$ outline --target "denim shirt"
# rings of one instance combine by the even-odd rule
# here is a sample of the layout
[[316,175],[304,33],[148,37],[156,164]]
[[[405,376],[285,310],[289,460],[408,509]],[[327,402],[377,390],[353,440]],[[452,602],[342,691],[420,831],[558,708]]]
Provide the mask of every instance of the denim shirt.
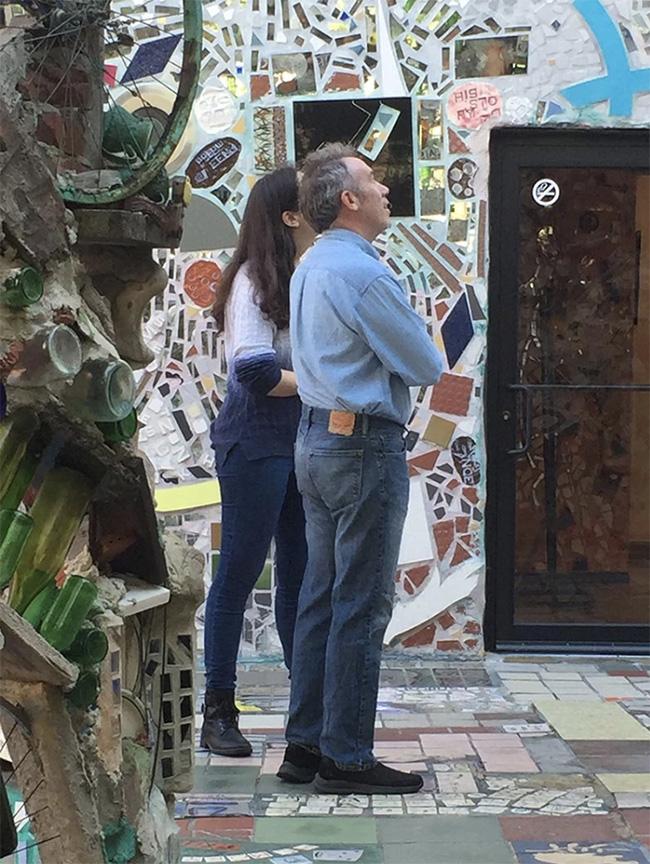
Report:
[[239,444],[248,460],[270,456],[292,456],[300,415],[301,405],[298,397],[273,397],[266,394],[278,384],[283,369],[292,370],[291,353],[288,329],[280,330],[264,316],[259,307],[245,263],[235,277],[225,312],[225,339],[228,376],[226,397],[217,417],[211,426],[211,441],[219,468],[234,445]]
[[357,233],[344,229],[332,229],[319,238],[296,269],[291,281],[291,319],[290,328],[294,365],[300,397],[310,407],[342,410],[382,417],[405,425],[411,411],[410,387],[436,384],[443,370],[442,356],[430,339],[423,321],[410,305],[400,284],[380,260],[377,252],[369,242]]

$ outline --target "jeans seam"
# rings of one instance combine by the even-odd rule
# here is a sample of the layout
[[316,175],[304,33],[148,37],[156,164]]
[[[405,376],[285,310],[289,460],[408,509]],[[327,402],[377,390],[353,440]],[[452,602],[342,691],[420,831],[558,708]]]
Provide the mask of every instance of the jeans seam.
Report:
[[[374,610],[370,609],[366,618],[366,649],[364,653],[364,662],[358,722],[357,731],[356,750],[357,758],[359,758],[361,747],[362,725],[366,709],[365,695],[368,681],[368,668],[370,664],[371,624]],[[376,455],[382,493],[381,516],[380,522],[381,530],[377,545],[379,552],[376,563],[375,577],[382,572],[385,534],[386,510],[385,499],[383,495],[385,484],[385,467],[381,452]],[[374,733],[371,732],[371,743],[374,743]],[[373,718],[373,730],[374,728],[374,716]],[[364,766],[367,763],[361,762]],[[358,770],[366,770],[362,768]]]

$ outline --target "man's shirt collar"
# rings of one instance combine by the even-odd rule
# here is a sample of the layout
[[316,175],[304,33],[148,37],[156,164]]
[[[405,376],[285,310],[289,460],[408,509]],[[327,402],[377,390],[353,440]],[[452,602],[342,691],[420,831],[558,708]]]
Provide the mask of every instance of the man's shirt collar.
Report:
[[373,247],[371,243],[359,234],[351,230],[343,228],[335,228],[327,231],[321,237],[328,238],[345,242],[356,246],[362,251],[376,259],[380,258],[378,251]]

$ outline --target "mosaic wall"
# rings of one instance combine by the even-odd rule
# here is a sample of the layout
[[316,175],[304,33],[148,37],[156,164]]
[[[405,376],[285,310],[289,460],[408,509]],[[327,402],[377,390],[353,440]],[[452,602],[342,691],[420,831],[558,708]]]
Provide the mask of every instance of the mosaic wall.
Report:
[[[411,500],[397,578],[397,603],[387,638],[391,644],[450,651],[480,651],[484,584],[485,462],[482,419],[487,303],[487,147],[490,127],[503,123],[528,125],[562,123],[617,125],[643,121],[650,109],[650,0],[582,0],[541,3],[528,0],[375,0],[217,0],[204,2],[204,42],[201,88],[191,121],[170,165],[173,173],[187,173],[194,191],[180,250],[159,254],[170,275],[166,293],[154,300],[145,333],[157,356],[140,378],[141,444],[155,466],[169,522],[179,526],[213,560],[205,582],[209,583],[218,553],[219,518],[208,429],[224,397],[226,382],[224,347],[208,314],[217,281],[232,249],[248,192],[258,176],[328,140],[348,140],[364,153],[393,192],[393,225],[377,244],[388,266],[400,278],[446,360],[447,369],[438,385],[415,392],[408,436]],[[115,101],[131,108],[144,101],[168,111],[179,52],[179,3],[113,2],[132,24],[131,35],[108,65],[107,76]],[[264,653],[278,649],[272,622],[272,567],[269,563],[247,610],[245,648]]]

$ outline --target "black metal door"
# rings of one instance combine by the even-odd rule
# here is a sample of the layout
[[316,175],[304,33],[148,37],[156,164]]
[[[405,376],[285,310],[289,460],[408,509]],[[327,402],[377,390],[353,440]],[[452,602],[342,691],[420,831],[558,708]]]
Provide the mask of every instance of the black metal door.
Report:
[[650,274],[650,130],[505,129],[492,132],[490,190],[490,253],[487,400],[488,491],[486,529],[487,557],[486,641],[491,649],[621,652],[647,651],[650,638]]

